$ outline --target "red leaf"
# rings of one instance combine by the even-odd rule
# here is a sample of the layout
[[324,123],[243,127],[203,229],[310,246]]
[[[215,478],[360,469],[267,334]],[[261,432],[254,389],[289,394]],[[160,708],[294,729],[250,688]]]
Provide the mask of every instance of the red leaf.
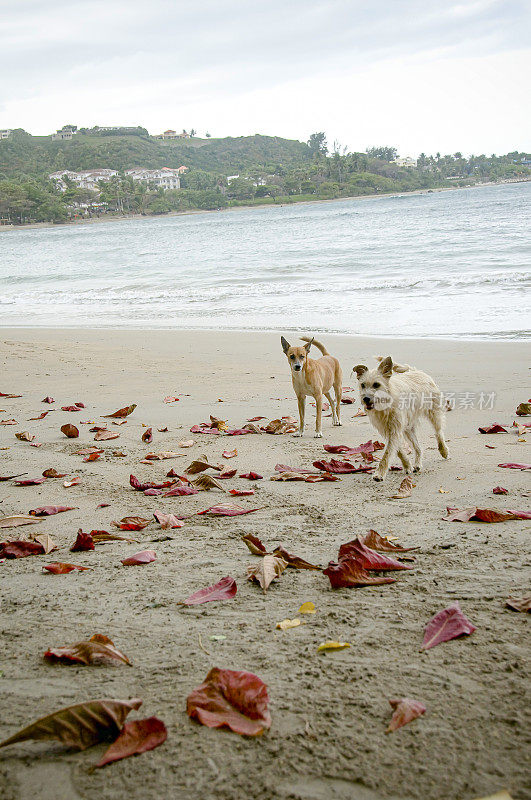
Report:
[[9,398],[18,398],[23,396],[24,395],[19,395],[7,393],[0,392],[0,397]]
[[167,738],[167,730],[163,721],[154,716],[145,719],[126,722],[116,740],[112,743],[96,766],[98,768],[127,757],[152,750],[164,743]]
[[359,538],[362,543],[368,547],[378,551],[391,552],[408,552],[419,548],[405,548],[397,544],[390,542],[387,538],[383,537],[375,531],[371,529],[366,535]]
[[368,442],[355,447],[351,447],[347,445],[339,445],[335,446],[331,445],[324,445],[325,451],[336,454],[341,453],[345,453],[349,455],[366,453],[364,454],[370,454],[385,447],[383,443],[376,441],[369,440]]
[[498,464],[499,467],[506,468],[524,470],[531,470],[531,465],[529,464],[522,464],[507,462],[508,463],[504,463]]
[[111,524],[120,529],[125,530],[141,530],[149,524],[151,520],[146,519],[136,516],[128,516],[123,518],[118,522],[113,521]]
[[53,398],[49,396],[47,396],[40,402],[42,402],[50,404],[55,402]]
[[98,452],[94,452],[90,453],[86,456],[83,459],[84,462],[92,462],[99,459],[104,451],[100,451]]
[[71,424],[66,424],[61,427],[61,432],[68,438],[75,438],[79,437],[79,431],[77,427]]
[[218,479],[229,479],[235,476],[237,471],[236,469],[223,469],[217,476]]
[[460,609],[459,602],[457,601],[447,608],[438,612],[426,626],[423,642],[421,650],[427,650],[443,642],[453,639],[462,635],[468,635],[472,633],[476,630],[475,626],[470,622]]
[[43,569],[53,574],[67,574],[73,571],[85,571],[90,569],[90,568],[63,562],[53,562],[47,565],[43,565]]
[[127,407],[124,407],[112,413],[107,415],[102,415],[108,418],[123,418],[129,416],[135,409],[137,407],[135,403]]
[[293,472],[301,474],[314,475],[318,474],[314,470],[310,470],[306,468],[302,467],[296,468],[288,465],[282,464],[275,464],[275,471],[280,472]]
[[218,668],[214,667],[207,675],[204,682],[187,697],[187,714],[209,728],[227,727],[238,734],[250,736],[260,735],[272,725],[268,705],[269,699],[266,685],[253,673]]
[[230,451],[226,450],[222,452],[222,457],[229,459],[237,456],[238,455],[238,451],[235,447],[234,449]]
[[329,562],[327,568],[323,570],[323,574],[328,576],[332,588],[354,587],[357,586],[386,584],[395,582],[394,578],[383,576],[374,576],[365,571],[355,559],[351,558],[344,558],[337,562]]
[[46,478],[59,478],[66,477],[66,473],[59,473],[53,468],[48,468],[43,471],[42,475]]
[[269,553],[266,548],[263,544],[260,539],[252,534],[247,534],[242,537],[242,539],[248,547],[251,552],[256,555],[265,555]]
[[95,548],[92,535],[89,533],[83,532],[83,529],[78,529],[77,537],[74,543],[70,549],[71,552],[84,551],[94,550]]
[[15,480],[14,483],[15,485],[20,486],[38,485],[44,483],[47,477],[41,477],[39,478],[31,479]]
[[196,605],[208,602],[233,598],[237,592],[237,587],[236,582],[231,576],[226,576],[213,585],[197,591],[188,597],[184,602],[185,605]]
[[181,485],[173,488],[169,491],[164,494],[163,497],[182,496],[198,494],[199,490],[194,487],[190,486]]
[[120,434],[118,433],[113,433],[112,431],[104,430],[96,433],[95,438],[94,436],[94,441],[102,441],[113,440],[119,438]]
[[30,418],[29,422],[30,421],[37,421],[45,418],[48,413],[49,415],[50,411],[43,411],[39,416],[34,418]]
[[155,511],[153,515],[156,521],[160,524],[162,529],[173,529],[180,528],[184,526],[184,522],[180,520],[172,514],[165,514],[159,511]]
[[285,550],[283,546],[277,546],[272,554],[277,557],[282,558],[287,564],[287,566],[296,569],[316,570],[320,571],[321,567],[310,563],[300,557],[291,554]]
[[58,506],[45,506],[43,507],[39,507],[28,512],[30,515],[40,517],[45,516],[49,516],[75,509],[78,507]]
[[238,475],[240,476],[238,477],[250,480],[258,480],[263,479],[263,476],[255,472],[251,472]]
[[445,521],[452,521],[467,522],[471,520],[492,523],[520,519],[531,519],[531,512],[512,510],[482,509],[475,507],[460,510],[452,507],[447,507],[447,515],[442,518]]
[[313,466],[323,471],[330,472],[336,474],[346,474],[364,472],[369,472],[373,469],[373,465],[359,465],[357,466],[347,461],[341,461],[333,459],[328,462],[324,460],[314,461]]
[[425,713],[426,707],[418,701],[408,698],[398,698],[396,699],[390,699],[389,702],[394,711],[390,722],[385,733],[390,733],[407,724]]
[[42,554],[46,551],[43,545],[37,542],[33,542],[22,540],[14,541],[0,543],[0,558],[23,558],[31,555]]
[[70,405],[72,406],[67,406],[61,407],[61,410],[71,412],[77,412],[81,410],[77,405]]
[[121,560],[121,563],[127,566],[134,565],[144,565],[152,562],[156,559],[156,555],[154,551],[150,550],[144,550],[146,551],[141,551],[131,556]]
[[268,417],[260,416],[255,416],[257,417],[250,418],[246,421],[249,422],[256,422],[267,418]]
[[97,509],[102,508],[108,507],[111,505],[108,503],[101,503],[96,506]]
[[498,486],[493,488],[493,494],[500,495],[505,495],[509,494],[507,489],[500,486]]
[[479,432],[484,434],[508,433],[508,431],[502,426],[495,423],[490,425],[478,428]]
[[152,428],[150,426],[142,435],[141,440],[146,443],[151,443],[153,440]]
[[352,558],[356,559],[361,567],[368,570],[409,570],[411,567],[373,550],[368,547],[357,538],[351,542],[341,545],[339,551],[339,561],[343,558]]
[[174,485],[175,481],[171,480],[158,483],[153,482],[149,482],[141,483],[135,476],[131,474],[130,477],[130,484],[132,488],[138,491],[145,491],[149,489],[163,489],[168,488]]
[[250,509],[246,509],[239,506],[226,504],[219,504],[219,505],[210,507],[197,513],[202,516],[206,514],[214,516],[234,516],[252,513],[261,509],[258,508]]
[[251,489],[246,490],[244,489],[230,489],[229,492],[232,496],[250,496],[255,494],[255,490]]
[[164,403],[169,403],[178,402],[179,400],[179,398],[174,396],[169,396],[165,398],[164,399]]

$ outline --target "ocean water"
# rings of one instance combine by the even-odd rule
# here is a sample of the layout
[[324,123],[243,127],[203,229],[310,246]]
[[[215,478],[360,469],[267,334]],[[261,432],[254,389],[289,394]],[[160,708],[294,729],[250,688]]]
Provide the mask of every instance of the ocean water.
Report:
[[339,201],[44,228],[0,231],[0,326],[297,330],[402,337],[471,337],[513,339],[529,338],[531,325],[529,295],[530,278],[531,182],[423,194],[351,199]]

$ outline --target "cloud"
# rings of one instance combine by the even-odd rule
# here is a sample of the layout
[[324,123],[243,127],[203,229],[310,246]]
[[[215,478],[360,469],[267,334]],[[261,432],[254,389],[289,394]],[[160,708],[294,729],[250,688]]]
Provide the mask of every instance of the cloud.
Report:
[[[194,127],[230,135],[259,131],[305,138],[311,130],[333,127],[348,142],[359,141],[360,115],[368,131],[367,118],[383,122],[382,107],[393,107],[383,139],[393,140],[394,128],[407,129],[408,120],[401,106],[409,110],[409,134],[405,133],[406,147],[413,148],[423,104],[433,106],[425,76],[431,75],[450,116],[468,90],[482,115],[487,111],[488,86],[482,85],[495,58],[514,82],[511,54],[521,66],[529,6],[515,0],[400,0],[320,0],[275,0],[254,3],[247,0],[127,0],[90,0],[83,2],[24,0],[5,8],[0,30],[3,44],[0,54],[0,69],[11,78],[3,87],[0,120],[2,127],[21,126],[41,135],[68,121],[79,124],[143,124],[155,133],[162,127]],[[444,149],[444,143],[434,144],[431,132],[423,149]],[[466,64],[473,71],[458,78],[456,66]],[[303,108],[296,125],[297,93]],[[412,105],[413,93],[423,92]],[[514,92],[507,86],[512,103]]]

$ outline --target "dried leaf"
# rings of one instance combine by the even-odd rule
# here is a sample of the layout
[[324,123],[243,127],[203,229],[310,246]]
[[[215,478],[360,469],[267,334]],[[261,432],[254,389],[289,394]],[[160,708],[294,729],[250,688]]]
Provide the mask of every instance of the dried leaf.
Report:
[[250,736],[260,735],[272,725],[268,705],[269,699],[266,685],[255,675],[249,672],[228,670],[215,667],[207,675],[204,682],[187,697],[187,712],[190,717],[211,728],[227,727],[238,734]]
[[75,438],[79,437],[79,432],[78,428],[74,425],[69,423],[61,426],[61,432],[68,438]]
[[385,445],[381,442],[369,440],[369,441],[358,446],[354,447],[346,445],[324,445],[325,451],[335,454],[347,454],[348,456],[362,454],[371,454],[376,451],[384,449]]
[[61,407],[62,412],[63,411],[72,412],[78,412],[81,410],[81,406],[75,405],[70,405],[72,406],[67,406]]
[[30,524],[35,524],[41,521],[31,516],[19,515],[13,515],[0,518],[0,528],[8,528],[17,527]]
[[276,628],[283,631],[297,627],[301,625],[301,620],[296,618],[294,619],[287,619],[280,621],[282,622],[277,623]]
[[27,431],[23,431],[25,432],[21,432],[15,433],[15,437],[20,440],[23,441],[30,442],[34,441],[35,437],[36,436],[31,434]]
[[0,543],[0,558],[6,558],[10,559],[15,558],[23,558],[31,555],[44,554],[44,547],[40,543],[22,540],[14,541]]
[[149,453],[145,455],[145,460],[149,461],[160,460],[165,460],[184,456],[182,454],[176,453],[172,451],[164,451],[157,453]]
[[523,402],[519,404],[516,410],[516,415],[520,416],[524,416],[531,415],[531,401]]
[[487,434],[508,433],[506,428],[496,423],[487,426],[477,428],[481,434]]
[[288,553],[282,546],[277,546],[273,552],[273,555],[282,559],[286,562],[288,567],[298,569],[315,570],[320,571],[321,567],[312,564],[297,556]]
[[263,479],[263,476],[255,472],[251,471],[248,473],[244,473],[239,475],[240,478],[242,478],[250,480],[259,480]]
[[182,484],[174,487],[164,494],[163,497],[184,496],[190,495],[194,495],[199,493],[198,489],[192,486]]
[[197,591],[191,595],[184,601],[184,605],[196,605],[214,601],[230,599],[236,595],[237,591],[237,587],[235,579],[227,575],[215,584]]
[[153,515],[155,519],[160,525],[162,529],[174,529],[183,527],[185,523],[177,518],[172,514],[166,514],[160,511],[155,511]]
[[408,698],[397,698],[388,700],[394,712],[385,733],[390,733],[407,724],[425,713],[426,708],[421,702]]
[[356,559],[347,557],[348,558],[340,558],[338,562],[330,562],[323,572],[330,580],[331,588],[346,588],[370,585],[381,585],[395,582],[395,578],[371,575],[365,570],[364,570]]
[[236,469],[224,469],[217,475],[218,479],[229,479],[235,476],[237,471]]
[[407,475],[402,481],[396,494],[391,497],[391,499],[403,499],[409,497],[412,493],[412,489],[414,485],[411,476]]
[[116,432],[114,432],[107,430],[103,430],[97,432],[94,438],[94,441],[100,441],[113,440],[119,438],[120,434]]
[[153,482],[140,482],[135,476],[131,474],[130,477],[130,486],[137,491],[142,491],[144,492],[149,489],[165,489],[170,487],[174,485],[175,481],[173,480],[165,481],[157,483]]
[[50,412],[51,411],[43,411],[39,416],[34,418],[30,418],[29,421],[38,421],[45,418]]
[[191,447],[195,444],[195,440],[183,440],[178,443],[178,447],[183,448],[187,448]]
[[253,489],[230,489],[229,492],[232,496],[251,496],[255,494],[255,490]]
[[152,562],[156,559],[156,555],[154,551],[150,550],[144,550],[146,551],[141,551],[131,556],[121,560],[121,563],[127,566],[134,565],[144,565]]
[[316,614],[316,608],[313,602],[307,601],[302,604],[299,609],[297,613],[300,614]]
[[61,478],[66,477],[66,473],[59,473],[53,468],[48,468],[43,471],[42,475],[46,478]]
[[498,486],[493,488],[493,494],[500,495],[506,495],[509,493],[507,489],[500,486]]
[[203,474],[197,478],[191,481],[191,482],[197,489],[202,490],[209,490],[213,488],[217,488],[224,492],[226,491],[222,484],[212,476],[207,474]]
[[[156,429],[160,432],[168,432],[169,430],[167,426],[164,427],[158,428]],[[115,422],[114,424],[116,424]]]
[[152,428],[150,427],[142,434],[141,439],[142,441],[146,443],[150,443],[153,441],[153,437]]
[[0,397],[9,398],[19,398],[23,396],[24,395],[19,395],[15,394],[7,393],[0,392]]
[[104,451],[102,450],[103,451],[93,452],[84,457],[83,460],[85,462],[92,462],[97,460],[100,458]]
[[257,582],[265,592],[270,585],[272,581],[279,577],[286,568],[288,564],[283,559],[273,555],[268,554],[263,557],[258,565],[254,566],[249,566],[247,570],[247,580]]
[[54,403],[56,401],[50,396],[46,396],[41,402],[47,403],[50,404]]
[[405,548],[388,540],[386,537],[383,537],[374,530],[370,529],[366,535],[359,537],[360,542],[367,547],[377,551],[390,552],[407,552],[417,550],[417,547],[409,548]]
[[104,544],[109,542],[120,541],[124,541],[128,543],[135,543],[137,540],[131,538],[119,536],[119,535],[106,532],[107,531],[92,530],[90,533],[95,544]]
[[73,571],[85,571],[91,568],[64,562],[52,562],[47,565],[43,565],[43,569],[53,574],[67,574]]
[[482,509],[475,507],[460,510],[456,508],[447,507],[447,515],[441,518],[446,521],[457,521],[461,522],[476,521],[491,523],[501,522],[510,520],[525,519],[523,520],[531,519],[531,512],[512,510]]
[[242,537],[242,541],[246,544],[251,553],[255,555],[266,555],[267,551],[260,539],[252,534],[247,534]]
[[82,529],[78,529],[76,540],[70,549],[71,552],[86,551],[94,550],[95,548],[93,538],[91,534],[83,531]]
[[371,570],[409,570],[412,568],[400,562],[387,556],[377,552],[368,547],[358,538],[340,546],[339,553],[339,561],[345,558],[354,558],[362,569]]
[[210,468],[221,471],[221,467],[216,465],[210,464],[208,460],[207,456],[201,456],[200,458],[193,461],[191,463],[184,471],[187,474],[196,474],[204,471]]
[[81,480],[80,476],[75,476],[68,481],[64,481],[63,484],[64,488],[69,488],[73,486],[75,486],[79,484]]
[[509,463],[504,463],[498,464],[499,467],[504,468],[516,469],[524,471],[525,470],[531,470],[531,464],[525,464],[513,463],[507,462]]
[[39,477],[41,478],[30,479],[14,480],[14,484],[18,486],[23,486],[38,485],[44,483],[46,479],[45,477]]
[[334,459],[330,461],[321,460],[313,462],[313,466],[323,471],[335,474],[365,473],[372,471],[374,465],[355,465],[347,461],[341,461]]
[[29,511],[30,515],[38,517],[49,516],[64,512],[71,510],[74,510],[78,507],[58,506],[44,506]]
[[113,521],[111,524],[120,529],[125,530],[141,530],[149,524],[151,520],[146,519],[136,516],[128,516],[123,518],[118,522]]
[[104,451],[101,447],[91,446],[77,451],[74,451],[74,455],[83,455],[102,454]]
[[104,417],[109,418],[123,418],[129,416],[135,410],[137,406],[136,404],[132,404],[132,405],[122,408],[118,410],[111,414],[103,415]]
[[164,403],[169,403],[178,402],[179,400],[179,398],[174,396],[169,396],[165,398],[164,399]]
[[0,747],[28,740],[60,740],[63,744],[82,750],[105,739],[116,737],[122,726],[129,712],[140,707],[142,701],[136,698],[126,701],[107,699],[90,701],[63,708],[51,714],[41,718],[0,743]]
[[226,450],[222,452],[222,457],[226,459],[234,458],[238,455],[238,451],[235,447],[233,450]]
[[423,642],[421,650],[427,650],[441,643],[463,635],[470,635],[476,630],[475,626],[471,623],[463,613],[460,608],[459,602],[457,601],[447,608],[440,611],[434,616],[426,626]]
[[527,612],[531,611],[531,595],[528,595],[521,598],[517,598],[511,597],[507,598],[506,603],[506,607],[519,612]]
[[113,666],[120,663],[130,665],[130,661],[121,651],[116,648],[111,640],[106,637],[96,635],[87,641],[81,641],[74,644],[49,649],[44,654],[44,659],[53,663],[62,663],[67,665],[78,664],[100,666]]
[[5,420],[1,420],[0,423],[2,425],[18,425],[18,422],[14,419],[7,419]]
[[30,540],[39,544],[42,546],[44,554],[51,552],[57,548],[55,543],[51,536],[47,533],[35,533],[31,532],[29,535]]
[[236,505],[224,504],[218,504],[220,505],[213,506],[197,513],[200,515],[223,516],[235,516],[247,514],[260,510],[260,508],[246,509]]
[[340,650],[352,647],[351,646],[350,643],[345,642],[333,641],[327,641],[320,644],[317,648],[317,652],[321,652],[331,650]]
[[164,743],[167,738],[167,730],[163,721],[153,716],[145,719],[126,722],[117,738],[110,746],[96,766],[100,768],[108,764],[130,756],[143,753],[154,749]]

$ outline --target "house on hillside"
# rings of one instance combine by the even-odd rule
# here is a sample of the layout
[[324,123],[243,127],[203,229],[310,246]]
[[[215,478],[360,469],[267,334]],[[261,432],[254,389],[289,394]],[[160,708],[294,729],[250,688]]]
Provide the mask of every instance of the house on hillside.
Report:
[[62,129],[63,130],[57,130],[57,132],[51,135],[52,141],[71,140],[73,137],[73,131],[69,129],[66,130]]
[[235,180],[240,178],[239,174],[237,174],[235,175],[227,176],[227,184],[229,185]]
[[151,170],[143,168],[138,168],[127,170],[124,173],[136,181],[142,181],[156,186],[165,190],[170,189],[180,189],[180,176],[181,171],[186,170],[186,166],[175,169],[164,167],[165,168]]
[[157,136],[158,139],[167,140],[175,139],[177,138],[177,134],[175,130],[173,130],[169,129]]
[[0,139],[8,139],[12,132],[12,129],[0,129]]
[[417,166],[417,160],[410,157],[396,157],[392,163],[396,165],[401,167],[412,168]]
[[64,192],[68,187],[65,178],[72,182],[80,188],[89,189],[98,191],[98,181],[109,181],[119,173],[115,170],[107,169],[94,169],[77,172],[66,170],[61,170],[51,174],[47,177],[55,182],[60,190]]

